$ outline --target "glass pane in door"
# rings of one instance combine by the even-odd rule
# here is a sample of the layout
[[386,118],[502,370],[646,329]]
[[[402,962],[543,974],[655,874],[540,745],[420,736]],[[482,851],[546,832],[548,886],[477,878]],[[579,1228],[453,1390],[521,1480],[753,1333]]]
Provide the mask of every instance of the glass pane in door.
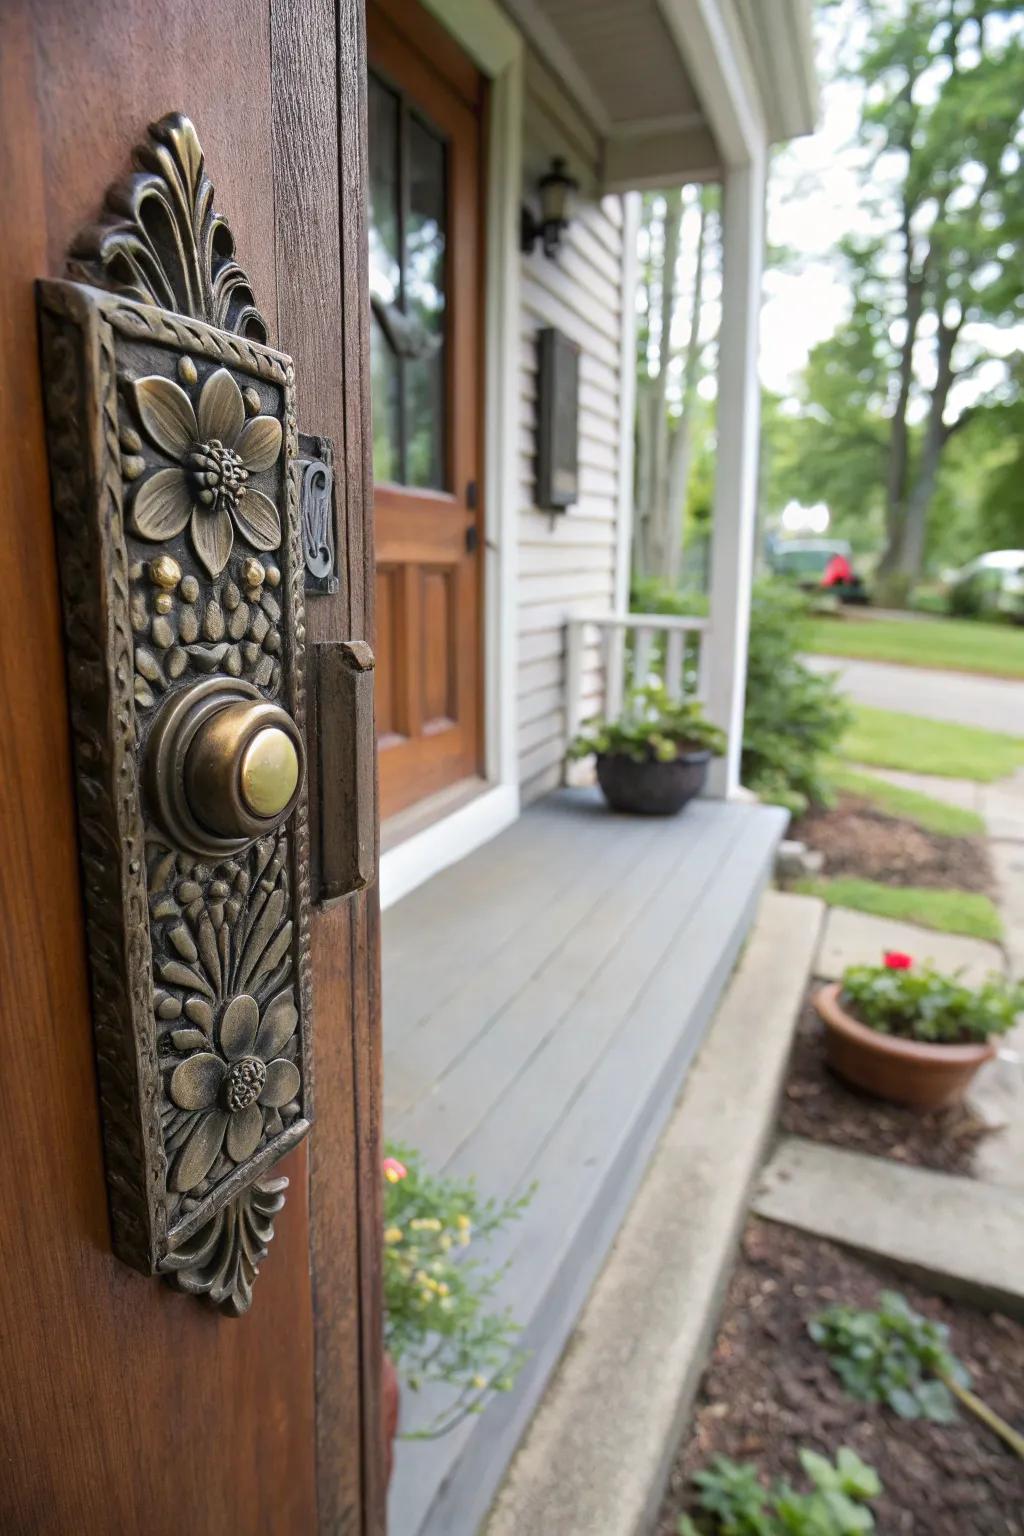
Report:
[[369,269],[371,296],[371,376],[375,480],[422,489],[444,489],[447,483],[446,456],[447,385],[446,352],[447,300],[446,289],[447,145],[403,95],[371,73],[369,79]]
[[400,305],[401,289],[399,142],[401,99],[371,73],[368,94],[369,188],[369,275],[371,298],[371,378],[374,478],[379,481],[399,481],[402,477],[400,361],[383,330],[380,317]]
[[445,246],[446,242],[445,145],[417,116],[410,116],[408,131],[409,203],[405,245],[405,283],[406,313],[415,326],[416,345],[406,363],[406,483],[417,487],[439,489],[444,486],[445,349],[444,344],[446,298]]

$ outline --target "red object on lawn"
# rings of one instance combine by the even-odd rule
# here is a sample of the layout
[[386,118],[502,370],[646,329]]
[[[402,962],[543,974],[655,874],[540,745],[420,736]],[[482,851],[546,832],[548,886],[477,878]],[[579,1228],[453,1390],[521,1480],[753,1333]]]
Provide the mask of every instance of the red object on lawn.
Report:
[[824,588],[839,585],[849,585],[853,583],[853,570],[849,559],[844,555],[837,552],[831,556],[825,568],[822,578],[821,584]]
[[883,958],[885,967],[894,970],[907,970],[913,967],[913,959],[909,954],[897,951],[886,951]]

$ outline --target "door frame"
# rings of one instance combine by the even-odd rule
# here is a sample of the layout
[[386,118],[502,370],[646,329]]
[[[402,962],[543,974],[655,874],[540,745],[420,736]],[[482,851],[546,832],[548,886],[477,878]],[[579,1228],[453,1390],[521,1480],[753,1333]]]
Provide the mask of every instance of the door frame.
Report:
[[485,135],[483,381],[483,598],[482,637],[484,786],[479,793],[382,853],[380,861],[380,903],[385,908],[510,825],[520,813],[516,745],[516,616],[519,387],[519,219],[522,185],[523,46],[521,37],[494,0],[419,0],[463,48],[489,82]]

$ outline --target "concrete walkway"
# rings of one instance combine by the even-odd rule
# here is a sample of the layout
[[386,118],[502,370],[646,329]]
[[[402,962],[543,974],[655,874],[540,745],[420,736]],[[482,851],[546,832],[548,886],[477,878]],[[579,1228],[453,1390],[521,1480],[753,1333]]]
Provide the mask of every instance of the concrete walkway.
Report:
[[814,655],[803,659],[816,672],[838,674],[843,692],[856,702],[877,708],[1024,736],[1024,682],[886,663]]

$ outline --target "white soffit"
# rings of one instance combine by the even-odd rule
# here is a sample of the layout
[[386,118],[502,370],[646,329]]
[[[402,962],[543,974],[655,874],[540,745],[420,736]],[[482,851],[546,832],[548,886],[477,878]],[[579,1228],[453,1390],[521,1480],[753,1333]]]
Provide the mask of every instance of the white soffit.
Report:
[[817,122],[819,106],[819,87],[814,58],[810,0],[733,0],[758,83],[770,142],[784,141],[813,132]]
[[603,141],[606,190],[617,191],[720,178],[726,166],[748,160],[753,139],[774,141],[812,130],[818,100],[811,48],[809,0],[503,0],[529,44],[555,74]]

